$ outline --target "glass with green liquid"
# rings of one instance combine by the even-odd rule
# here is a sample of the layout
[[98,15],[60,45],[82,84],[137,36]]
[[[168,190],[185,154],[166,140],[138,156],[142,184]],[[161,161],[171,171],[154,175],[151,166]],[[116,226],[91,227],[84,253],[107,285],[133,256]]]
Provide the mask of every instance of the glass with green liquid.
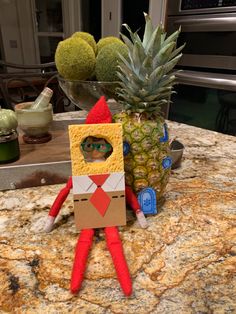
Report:
[[0,136],[0,164],[8,163],[13,162],[19,159],[20,155],[20,151],[18,139],[18,135],[16,131],[12,131],[7,134],[1,135]]

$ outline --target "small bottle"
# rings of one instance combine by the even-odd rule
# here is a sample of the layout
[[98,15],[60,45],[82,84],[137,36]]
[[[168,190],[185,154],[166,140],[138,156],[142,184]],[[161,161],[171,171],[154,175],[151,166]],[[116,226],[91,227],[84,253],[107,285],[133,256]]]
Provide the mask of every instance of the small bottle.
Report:
[[34,110],[43,109],[48,107],[50,101],[53,94],[53,92],[50,88],[46,87],[44,89],[36,99],[32,105],[31,105],[30,109]]

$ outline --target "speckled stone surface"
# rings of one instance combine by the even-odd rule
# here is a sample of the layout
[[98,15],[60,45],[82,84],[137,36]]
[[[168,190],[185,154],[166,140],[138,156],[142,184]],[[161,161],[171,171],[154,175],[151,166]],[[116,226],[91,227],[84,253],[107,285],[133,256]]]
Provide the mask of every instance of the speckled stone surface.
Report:
[[56,228],[49,234],[45,234],[41,230],[50,207],[62,185],[47,186],[0,192],[0,312],[23,313],[154,313],[162,314],[215,313],[236,313],[236,200],[236,138],[180,124],[169,122],[171,137],[179,140],[186,146],[181,168],[174,170],[166,191],[166,200],[158,215],[148,218],[149,226],[146,230],[140,229],[131,212],[127,227],[119,228],[133,281],[133,295],[128,298],[123,296],[102,234],[95,240],[90,256],[86,274],[82,289],[76,297],[69,293],[70,276],[73,260],[73,254],[78,235],[73,222],[73,206],[71,194],[66,201],[57,220]]

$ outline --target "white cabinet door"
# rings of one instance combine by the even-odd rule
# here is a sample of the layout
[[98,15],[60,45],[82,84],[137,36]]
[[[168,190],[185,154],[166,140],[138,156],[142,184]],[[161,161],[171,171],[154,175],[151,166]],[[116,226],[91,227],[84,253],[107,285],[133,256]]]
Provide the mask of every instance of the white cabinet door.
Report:
[[114,36],[119,37],[120,28],[121,24],[121,10],[122,0],[102,0],[102,37],[110,36]]

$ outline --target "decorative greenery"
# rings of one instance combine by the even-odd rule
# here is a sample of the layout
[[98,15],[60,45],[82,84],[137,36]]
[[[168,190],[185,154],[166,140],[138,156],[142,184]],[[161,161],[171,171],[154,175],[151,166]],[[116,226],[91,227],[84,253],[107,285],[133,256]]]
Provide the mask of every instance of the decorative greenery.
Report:
[[122,58],[127,58],[128,54],[128,50],[125,44],[121,41],[119,42],[115,42],[104,46],[100,51],[96,59],[95,72],[96,78],[100,81],[106,81],[110,82],[120,80],[117,76],[117,69],[119,57],[120,54],[124,57]]
[[93,35],[90,34],[86,32],[75,32],[72,36],[72,38],[80,38],[86,41],[92,48],[96,56],[97,52],[97,45]]
[[117,73],[118,60],[119,56],[118,53],[125,58],[128,56],[128,51],[126,46],[123,41],[116,37],[110,36],[102,38],[96,43],[93,36],[86,32],[76,32],[71,37],[60,42],[57,47],[55,55],[55,61],[58,72],[62,77],[68,80],[94,80],[110,82],[116,81],[118,80]]
[[10,133],[14,130],[16,130],[18,124],[16,115],[14,111],[13,110],[5,109],[1,109],[1,106],[0,108],[0,136],[3,135],[5,135]]
[[102,48],[108,45],[115,43],[124,43],[118,38],[113,36],[110,36],[102,38],[98,41],[97,46],[98,53],[100,52]]
[[69,38],[64,40],[59,43],[56,50],[55,56],[55,60],[56,66],[60,75],[66,79],[73,80],[85,80],[89,78],[92,74],[94,70],[96,60],[95,58],[95,54],[91,46],[83,39],[74,37]]

